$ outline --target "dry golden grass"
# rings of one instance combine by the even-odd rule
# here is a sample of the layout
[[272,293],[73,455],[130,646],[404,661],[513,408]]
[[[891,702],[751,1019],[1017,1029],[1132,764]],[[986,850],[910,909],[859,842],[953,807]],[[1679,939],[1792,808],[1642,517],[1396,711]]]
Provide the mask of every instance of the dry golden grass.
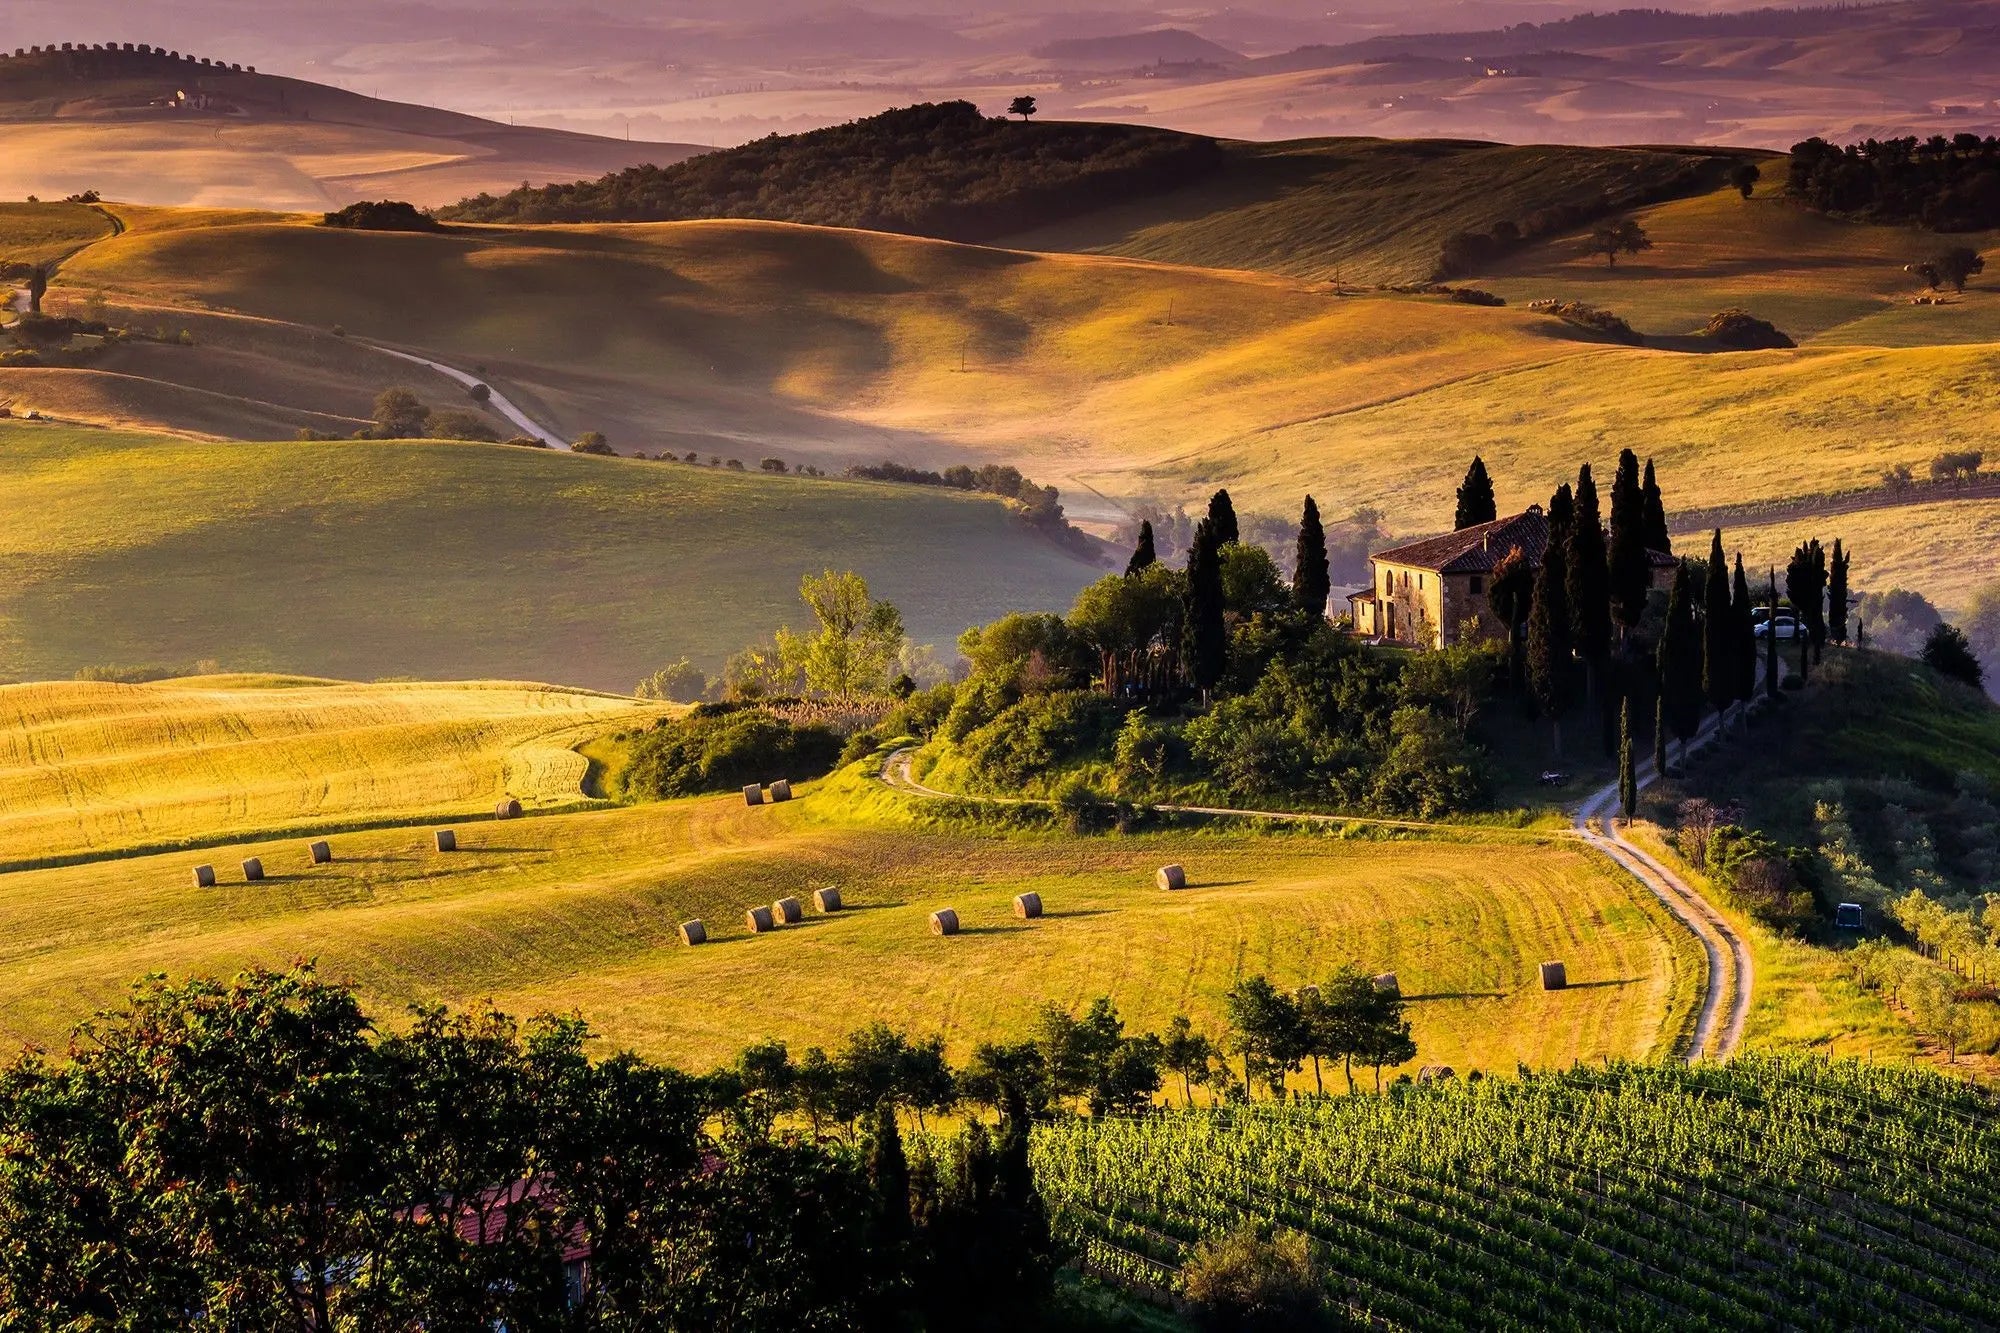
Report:
[[281,678],[216,676],[136,685],[78,682],[0,685],[0,864],[83,855],[286,828],[489,811],[501,795],[510,793],[531,807],[579,802],[587,765],[572,746],[611,727],[640,724],[661,708],[607,695],[514,684],[354,684]]
[[1723,536],[1730,551],[1742,550],[1749,569],[1763,572],[1776,565],[1781,582],[1784,564],[1798,544],[1816,536],[1830,549],[1833,539],[1840,538],[1853,556],[1852,586],[1859,592],[1905,588],[1921,592],[1950,619],[1966,610],[1976,589],[2000,581],[2000,498],[1941,502],[1728,529]]
[[112,224],[104,214],[84,205],[61,203],[0,203],[0,262],[41,264],[62,260],[75,251],[112,234]]

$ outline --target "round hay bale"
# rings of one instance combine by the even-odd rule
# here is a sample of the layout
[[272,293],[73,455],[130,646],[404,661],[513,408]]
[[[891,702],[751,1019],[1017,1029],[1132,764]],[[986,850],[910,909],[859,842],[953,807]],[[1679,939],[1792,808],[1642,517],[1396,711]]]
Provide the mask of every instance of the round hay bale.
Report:
[[1562,961],[1550,961],[1540,964],[1540,978],[1542,986],[1545,991],[1561,990],[1567,988],[1566,968]]
[[1401,992],[1397,974],[1393,972],[1386,972],[1372,977],[1372,984],[1375,990],[1400,996]]
[[1039,893],[1030,892],[1017,895],[1013,901],[1015,915],[1023,920],[1037,919],[1043,915],[1043,905]]
[[450,829],[441,829],[433,831],[436,850],[440,852],[452,852],[458,850],[455,831]]
[[960,925],[957,913],[953,909],[945,908],[932,913],[929,919],[932,932],[940,936],[952,936],[959,933]]
[[789,801],[794,797],[788,780],[781,779],[772,782],[769,789],[770,799],[773,803]]
[[1156,884],[1162,891],[1176,891],[1186,889],[1188,882],[1184,868],[1177,863],[1160,868],[1156,873]]
[[708,935],[704,923],[699,919],[682,922],[679,928],[679,933],[684,945],[691,947],[707,943]]
[[332,856],[329,842],[322,840],[309,842],[308,851],[311,864],[317,865],[326,864],[332,862]]
[[764,792],[760,784],[750,784],[743,787],[743,794],[746,806],[756,807],[765,804]]
[[198,865],[193,868],[193,878],[196,888],[207,888],[214,887],[217,881],[215,871],[212,865]]
[[500,820],[508,820],[520,818],[523,813],[523,807],[518,799],[508,796],[497,803],[495,810],[495,819]]
[[813,896],[816,909],[823,913],[837,912],[843,910],[843,902],[840,890],[836,887],[829,886],[815,891]]
[[1454,1078],[1456,1073],[1452,1066],[1445,1065],[1428,1065],[1420,1067],[1417,1077],[1417,1083],[1428,1083]]
[[803,919],[803,906],[797,897],[787,896],[774,901],[771,907],[773,917],[781,924],[795,924]]
[[769,907],[759,906],[746,910],[745,917],[746,928],[752,933],[766,933],[776,928],[772,912]]
[[262,881],[265,877],[265,872],[260,859],[256,858],[250,858],[242,861],[242,869],[244,877],[247,882]]

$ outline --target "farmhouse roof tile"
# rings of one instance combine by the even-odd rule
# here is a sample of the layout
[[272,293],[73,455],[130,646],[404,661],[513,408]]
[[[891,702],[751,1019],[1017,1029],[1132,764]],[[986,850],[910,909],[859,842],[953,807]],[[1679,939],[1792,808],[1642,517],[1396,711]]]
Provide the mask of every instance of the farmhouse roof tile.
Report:
[[1538,565],[1548,545],[1549,529],[1545,513],[1538,507],[1531,507],[1523,513],[1373,554],[1374,561],[1445,573],[1489,573],[1511,549],[1518,546],[1529,563]]

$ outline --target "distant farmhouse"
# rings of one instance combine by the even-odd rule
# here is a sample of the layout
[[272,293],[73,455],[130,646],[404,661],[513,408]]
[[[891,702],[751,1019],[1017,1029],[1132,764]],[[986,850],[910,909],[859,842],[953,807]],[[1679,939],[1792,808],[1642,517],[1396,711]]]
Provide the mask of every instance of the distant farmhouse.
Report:
[[[1371,555],[1371,585],[1348,595],[1355,633],[1387,643],[1435,647],[1458,644],[1470,637],[1499,637],[1504,629],[1487,601],[1492,573],[1511,550],[1518,548],[1531,568],[1539,569],[1549,541],[1549,524],[1541,506],[1532,506],[1519,514]],[[1670,553],[1650,552],[1653,587],[1665,588],[1671,585],[1676,563]]]

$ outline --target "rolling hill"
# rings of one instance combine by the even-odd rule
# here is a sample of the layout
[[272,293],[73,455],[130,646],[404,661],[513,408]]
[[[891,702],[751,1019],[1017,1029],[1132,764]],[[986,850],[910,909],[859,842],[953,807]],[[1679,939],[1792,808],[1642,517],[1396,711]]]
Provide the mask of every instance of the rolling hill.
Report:
[[137,203],[325,211],[362,198],[399,197],[427,205],[527,181],[566,180],[647,162],[674,162],[700,151],[690,145],[634,143],[535,127],[515,127],[429,107],[387,102],[322,85],[186,55],[124,45],[121,49],[39,50],[0,55],[0,119],[10,148],[0,166],[0,195],[58,197],[94,190],[106,197]]
[[916,641],[948,646],[961,629],[1017,607],[1061,608],[1100,571],[1040,537],[995,500],[919,487],[745,475],[704,467],[596,458],[512,446],[359,442],[219,443],[13,422],[0,430],[0,672],[19,678],[65,677],[92,665],[219,663],[223,669],[366,679],[387,676],[545,680],[621,691],[682,654],[714,670],[728,654],[806,616],[796,597],[800,576],[829,567],[856,569],[903,611]]

